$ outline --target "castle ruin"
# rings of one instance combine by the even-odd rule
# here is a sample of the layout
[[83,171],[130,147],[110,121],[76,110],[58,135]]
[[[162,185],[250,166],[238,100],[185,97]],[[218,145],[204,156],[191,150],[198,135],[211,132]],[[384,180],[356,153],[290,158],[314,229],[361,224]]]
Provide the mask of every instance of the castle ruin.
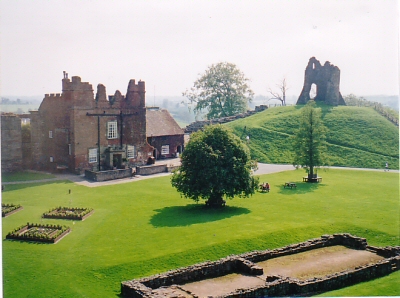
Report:
[[340,105],[346,105],[344,100],[339,90],[340,80],[340,69],[336,66],[333,65],[328,61],[322,66],[320,62],[314,57],[310,58],[307,66],[305,70],[305,75],[303,88],[299,97],[296,104],[306,104],[310,99],[310,92],[313,84],[317,85],[316,86],[316,95],[314,99],[316,101],[323,102],[329,105],[335,106]]

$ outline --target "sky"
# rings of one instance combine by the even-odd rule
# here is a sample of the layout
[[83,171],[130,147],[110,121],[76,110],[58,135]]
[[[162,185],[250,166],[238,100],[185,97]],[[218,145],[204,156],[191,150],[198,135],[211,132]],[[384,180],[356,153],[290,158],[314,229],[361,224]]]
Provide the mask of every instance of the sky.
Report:
[[64,70],[71,76],[80,76],[82,81],[91,83],[95,92],[97,84],[104,84],[109,95],[118,90],[125,94],[130,79],[145,80],[147,99],[157,96],[181,96],[208,67],[219,62],[234,63],[250,81],[249,85],[256,95],[268,95],[268,89],[275,90],[282,80],[286,79],[289,95],[299,95],[304,84],[304,71],[309,59],[314,56],[323,64],[327,60],[341,69],[340,90],[343,96],[352,93],[359,96],[374,95],[399,95],[399,0],[248,0],[244,1],[200,0],[120,0],[116,1],[106,0],[1,0],[0,5],[0,96],[42,96],[47,93],[61,93],[61,82]]

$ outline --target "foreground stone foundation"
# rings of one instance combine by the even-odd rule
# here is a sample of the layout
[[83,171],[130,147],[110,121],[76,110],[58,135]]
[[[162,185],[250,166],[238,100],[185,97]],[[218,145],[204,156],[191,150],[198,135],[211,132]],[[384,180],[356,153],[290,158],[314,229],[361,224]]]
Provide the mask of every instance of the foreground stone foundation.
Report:
[[262,285],[240,289],[240,284],[235,291],[226,294],[212,297],[226,298],[279,296],[309,295],[315,293],[330,291],[387,275],[400,268],[400,247],[388,247],[382,248],[369,246],[364,238],[355,237],[349,234],[336,234],[332,235],[325,235],[319,238],[273,250],[255,251],[235,256],[231,256],[212,262],[207,262],[136,280],[121,282],[121,294],[125,297],[145,298],[143,297],[199,297],[181,286],[185,284],[203,280],[221,277],[234,273],[246,276],[263,276],[263,269],[257,263],[275,258],[304,252],[320,248],[340,245],[354,250],[366,250],[385,258],[376,263],[337,273],[320,278],[315,278],[303,280],[276,275],[272,276],[266,276]]

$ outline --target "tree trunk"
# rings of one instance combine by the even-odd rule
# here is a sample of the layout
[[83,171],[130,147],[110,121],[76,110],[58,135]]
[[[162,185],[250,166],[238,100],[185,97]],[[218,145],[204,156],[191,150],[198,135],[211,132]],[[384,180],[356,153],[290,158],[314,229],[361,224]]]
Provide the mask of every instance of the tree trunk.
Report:
[[219,193],[214,193],[216,194],[212,194],[208,200],[206,201],[206,205],[210,207],[217,208],[225,206],[225,200],[222,199],[223,195]]

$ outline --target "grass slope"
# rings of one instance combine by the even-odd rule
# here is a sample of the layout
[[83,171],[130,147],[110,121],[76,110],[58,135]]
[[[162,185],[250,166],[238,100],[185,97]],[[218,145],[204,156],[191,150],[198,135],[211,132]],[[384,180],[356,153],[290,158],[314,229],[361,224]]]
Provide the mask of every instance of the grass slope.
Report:
[[[327,146],[330,165],[367,168],[383,168],[387,161],[392,169],[399,169],[399,132],[398,128],[371,108],[363,107],[353,107],[341,106],[335,107],[319,104],[318,106],[322,111],[322,117],[328,131],[326,135],[328,146]],[[281,163],[290,164],[293,158],[290,138],[298,127],[302,106],[289,106],[285,107],[275,107],[247,118],[240,119],[227,124],[239,136],[243,139],[246,135],[250,135],[249,145],[253,158],[265,163]]]
[[[300,182],[305,171],[291,171],[261,176],[261,181],[268,181],[271,186],[271,193],[257,193],[251,198],[229,200],[226,209],[210,210],[183,198],[171,187],[169,177],[155,178],[132,183],[90,188],[63,181],[49,183],[8,185],[3,194],[3,203],[21,204],[25,209],[2,220],[3,238],[11,230],[27,222],[38,222],[69,225],[73,231],[57,244],[40,244],[3,240],[4,297],[114,297],[119,295],[121,281],[150,275],[207,260],[215,260],[225,256],[260,249],[271,249],[332,233],[348,232],[367,239],[370,244],[379,246],[399,245],[399,173],[339,170],[330,169],[319,173],[324,177],[321,184],[307,184]],[[51,219],[41,219],[41,213],[59,205],[94,208],[96,212],[83,222]],[[366,283],[369,287],[366,295],[390,295],[397,291],[400,275],[396,273],[384,278]],[[282,183],[289,180],[299,182],[297,190],[283,189]],[[351,287],[338,292],[340,296],[350,295],[356,291]]]

